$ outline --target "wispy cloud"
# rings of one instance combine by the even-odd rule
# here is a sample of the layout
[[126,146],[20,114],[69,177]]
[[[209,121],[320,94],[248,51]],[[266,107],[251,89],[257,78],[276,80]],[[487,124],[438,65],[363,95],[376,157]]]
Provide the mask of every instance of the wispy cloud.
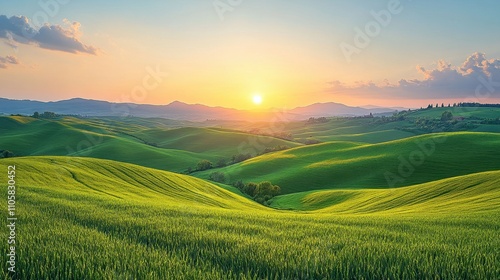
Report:
[[[414,79],[412,80],[402,79],[396,83],[390,83],[386,80],[381,83],[367,82],[359,82],[349,85],[337,80],[329,83],[327,91],[333,94],[344,94],[375,97],[386,98],[410,98],[414,99],[447,98],[467,97],[473,95],[477,92],[478,88],[482,88],[483,91],[487,90],[492,94],[500,95],[500,59],[487,59],[484,53],[480,53],[476,52],[467,58],[461,66],[453,66],[449,63],[440,59],[434,69],[427,69],[421,66],[417,66],[416,70],[423,75],[423,79]],[[497,86],[496,90],[492,89]]]
[[10,45],[14,42],[37,45],[41,48],[71,53],[85,53],[93,55],[97,55],[99,51],[96,47],[82,43],[80,39],[81,34],[80,29],[81,25],[77,22],[70,22],[66,19],[63,25],[51,25],[47,24],[37,29],[33,28],[30,24],[28,18],[24,16],[13,16],[9,18],[4,15],[0,15],[0,38],[9,39]]
[[0,57],[0,69],[4,69],[8,68],[9,64],[20,64],[20,61],[16,58],[18,57],[12,56],[6,56],[4,57]]

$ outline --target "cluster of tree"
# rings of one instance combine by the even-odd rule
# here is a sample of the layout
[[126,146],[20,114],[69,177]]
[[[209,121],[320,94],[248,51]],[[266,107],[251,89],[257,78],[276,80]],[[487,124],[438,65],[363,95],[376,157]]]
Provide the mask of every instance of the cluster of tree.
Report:
[[450,111],[445,111],[442,115],[440,119],[423,118],[419,117],[413,121],[411,121],[414,125],[406,127],[400,129],[404,131],[415,132],[444,132],[461,131],[468,130],[478,127],[474,122],[465,120],[459,120],[453,117]]
[[481,121],[481,124],[490,124],[499,125],[500,123],[500,118],[495,118],[497,119],[485,119]]
[[252,158],[252,155],[249,153],[244,154],[240,153],[241,154],[233,155],[231,159],[232,164],[238,163],[246,160]]
[[191,174],[192,172],[209,170],[210,169],[224,167],[230,164],[233,164],[241,162],[248,159],[252,158],[252,154],[236,154],[238,155],[233,155],[230,161],[227,160],[223,158],[219,159],[216,164],[208,160],[202,160],[198,162],[195,168],[190,167],[183,173],[187,174]]
[[217,171],[215,171],[209,175],[209,180],[216,182],[222,183],[226,183],[226,176],[223,172]]
[[500,104],[485,104],[470,102],[462,102],[455,105],[458,107],[487,107],[500,108]]
[[264,149],[265,150],[260,153],[262,154],[260,155],[269,153],[274,152],[281,151],[289,149],[291,147],[289,147],[285,145],[277,145],[279,146],[271,147],[273,148],[268,147]]
[[[437,103],[436,103],[435,107],[433,104],[429,104],[427,107],[427,109],[438,108],[440,107],[443,108],[446,106],[444,105],[446,104],[442,103],[441,106]],[[451,107],[451,104],[448,104],[446,107]],[[455,107],[456,107],[456,103],[452,106]]]
[[454,103],[453,105],[449,104],[446,107],[444,103],[443,104],[442,102],[440,106],[438,103],[434,105],[433,104],[429,104],[427,107],[427,109],[437,108],[442,107],[440,108],[447,107],[496,107],[496,108],[500,107],[500,104],[484,104],[473,102],[461,102],[459,103]]
[[257,202],[264,205],[269,206],[270,204],[270,200],[281,193],[281,189],[279,186],[275,185],[268,181],[265,181],[258,183],[249,182],[251,183],[245,183],[240,180],[232,184],[244,193],[250,196]]
[[31,116],[34,118],[41,119],[53,119],[59,116],[59,115],[55,114],[57,113],[51,112],[45,112],[40,114],[39,112],[33,112],[35,113]]
[[326,123],[330,121],[325,117],[322,117],[316,118],[312,117],[308,119],[307,123],[313,124],[316,123]]
[[214,166],[212,162],[208,160],[202,160],[198,162],[196,167],[196,171],[202,171],[210,169],[212,169]]
[[8,150],[0,150],[0,158],[10,158],[15,156],[16,155],[12,152]]
[[216,164],[217,167],[224,167],[228,165],[228,161],[226,159],[222,158],[218,160]]

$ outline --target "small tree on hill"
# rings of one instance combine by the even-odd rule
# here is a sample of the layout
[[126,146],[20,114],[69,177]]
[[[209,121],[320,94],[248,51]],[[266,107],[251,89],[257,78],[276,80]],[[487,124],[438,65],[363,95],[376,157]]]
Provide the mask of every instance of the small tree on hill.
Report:
[[58,115],[53,112],[44,112],[41,116],[42,118],[51,119],[58,117],[56,116]]
[[217,171],[210,174],[209,179],[210,180],[215,182],[224,183],[226,182],[226,177],[224,173]]
[[244,187],[243,192],[253,197],[258,193],[258,185],[256,183],[250,182]]
[[7,158],[14,157],[14,153],[8,150],[0,150],[0,158]]
[[234,163],[238,163],[246,160],[251,158],[252,156],[252,155],[248,153],[246,154],[241,154],[233,155],[232,158],[232,162]]
[[202,171],[207,170],[213,168],[213,163],[207,160],[203,160],[199,162],[198,161],[197,167],[197,171]]
[[227,160],[223,158],[222,158],[218,160],[217,163],[217,167],[223,167],[227,166]]
[[443,112],[441,117],[441,121],[449,121],[453,119],[453,115],[450,111],[447,111]]

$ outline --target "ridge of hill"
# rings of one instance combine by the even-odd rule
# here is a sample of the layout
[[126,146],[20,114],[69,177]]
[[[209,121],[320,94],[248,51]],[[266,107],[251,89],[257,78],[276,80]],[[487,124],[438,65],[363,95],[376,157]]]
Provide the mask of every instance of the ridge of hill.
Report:
[[[344,189],[387,188],[407,186],[452,177],[486,171],[500,170],[500,148],[500,133],[453,132],[429,134],[375,144],[336,141],[300,147],[259,156],[240,163],[216,170],[225,173],[231,183],[240,180],[247,182],[270,181],[274,184],[279,185],[283,194],[323,189]],[[212,171],[206,171],[193,174],[201,178],[207,178]]]

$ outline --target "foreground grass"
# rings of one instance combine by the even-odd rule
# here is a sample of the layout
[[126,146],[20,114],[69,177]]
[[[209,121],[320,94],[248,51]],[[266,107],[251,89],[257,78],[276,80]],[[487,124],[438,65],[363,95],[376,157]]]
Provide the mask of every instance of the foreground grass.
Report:
[[[365,214],[358,213],[339,215],[332,211],[299,213],[272,210],[198,179],[116,162],[81,158],[43,157],[0,160],[0,167],[6,170],[6,165],[16,164],[18,184],[18,278],[23,279],[341,279],[420,279],[431,278],[454,279],[496,279],[500,275],[499,240],[500,223],[498,206],[483,200],[480,212],[477,208],[469,212],[457,203],[454,209],[429,215],[416,209],[406,214],[377,213]],[[5,200],[0,200],[0,207],[6,208]],[[2,247],[5,252],[7,245],[4,241]],[[7,278],[3,269],[1,278]]]

